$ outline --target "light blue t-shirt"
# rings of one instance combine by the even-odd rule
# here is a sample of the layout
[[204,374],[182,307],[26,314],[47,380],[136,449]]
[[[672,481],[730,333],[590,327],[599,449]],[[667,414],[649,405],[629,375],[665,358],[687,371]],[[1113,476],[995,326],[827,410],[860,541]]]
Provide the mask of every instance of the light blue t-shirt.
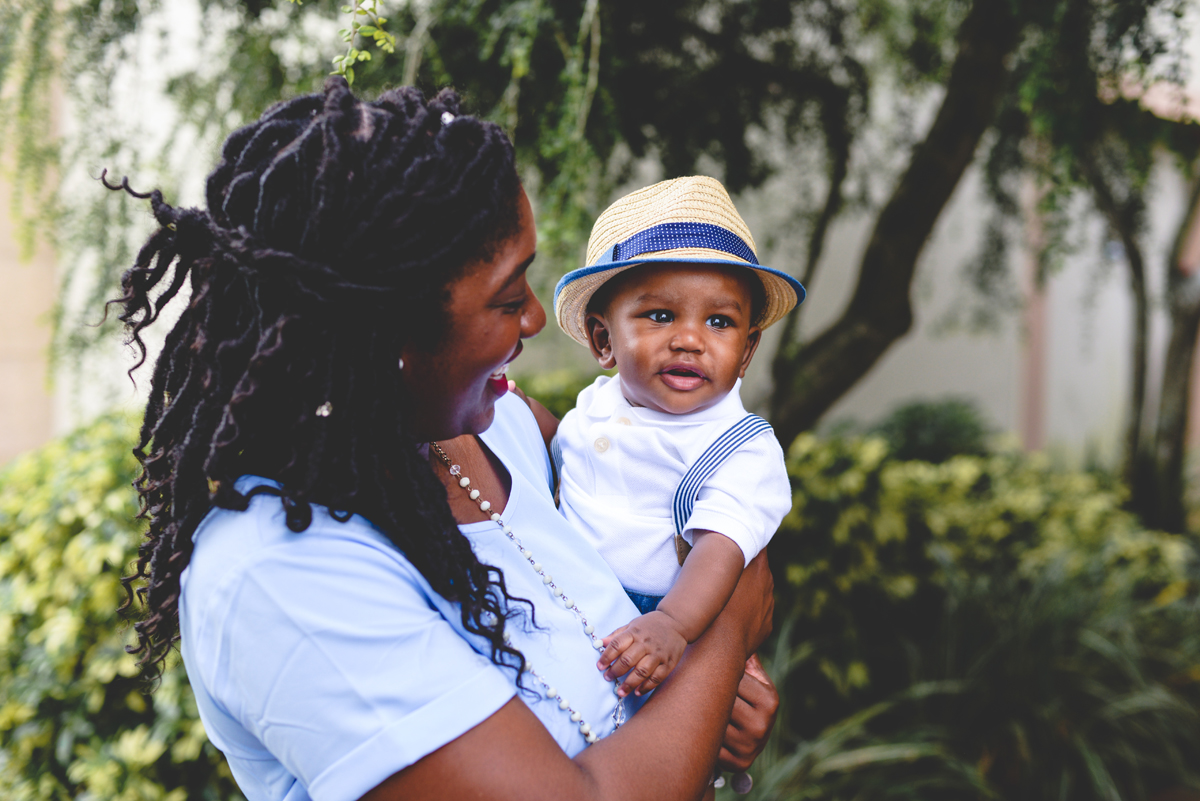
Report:
[[[298,534],[287,529],[279,498],[261,494],[244,513],[214,508],[196,530],[194,554],[182,577],[180,612],[183,657],[209,739],[225,754],[241,790],[250,801],[349,801],[362,796],[389,776],[463,734],[497,711],[516,691],[514,670],[493,665],[480,640],[464,631],[457,605],[447,602],[377,529],[357,514],[346,523],[334,521],[323,507],[315,507],[311,527]],[[504,519],[604,637],[638,615],[613,573],[593,549],[558,513],[552,500],[550,464],[535,420],[522,400],[508,394],[497,401],[494,425],[480,437],[511,473],[512,486]],[[616,697],[595,666],[597,654],[577,618],[554,600],[528,562],[493,522],[461,526],[482,563],[502,568],[510,595],[534,602],[537,629],[526,621],[508,624],[513,643],[602,737],[612,732]],[[553,700],[519,694],[571,757],[587,746],[577,727]],[[244,476],[236,485],[242,493],[267,480]],[[631,714],[639,699],[625,700]]]

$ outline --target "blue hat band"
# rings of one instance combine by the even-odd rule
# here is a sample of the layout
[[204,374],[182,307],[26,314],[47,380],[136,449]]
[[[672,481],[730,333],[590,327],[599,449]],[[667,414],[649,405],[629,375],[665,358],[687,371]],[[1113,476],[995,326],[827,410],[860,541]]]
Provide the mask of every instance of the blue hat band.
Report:
[[726,253],[754,265],[760,264],[753,251],[744,240],[725,228],[707,223],[674,222],[659,224],[646,229],[614,245],[601,255],[594,266],[630,260],[644,254],[686,248],[702,248]]

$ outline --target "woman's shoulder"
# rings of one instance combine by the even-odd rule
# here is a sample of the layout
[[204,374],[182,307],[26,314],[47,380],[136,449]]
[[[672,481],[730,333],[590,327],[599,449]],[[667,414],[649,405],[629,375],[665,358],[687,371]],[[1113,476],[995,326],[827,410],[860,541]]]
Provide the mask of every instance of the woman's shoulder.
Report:
[[[188,613],[198,618],[222,615],[222,600],[237,596],[249,583],[280,599],[289,598],[331,574],[364,584],[385,585],[393,592],[402,585],[410,588],[415,601],[433,593],[427,582],[405,557],[375,526],[358,514],[343,520],[333,517],[325,507],[313,504],[311,525],[298,533],[288,528],[281,498],[268,493],[251,496],[246,510],[213,508],[196,529],[192,556],[183,578],[182,594]],[[238,480],[237,489],[245,495],[257,487],[274,485],[270,480],[246,475]]]

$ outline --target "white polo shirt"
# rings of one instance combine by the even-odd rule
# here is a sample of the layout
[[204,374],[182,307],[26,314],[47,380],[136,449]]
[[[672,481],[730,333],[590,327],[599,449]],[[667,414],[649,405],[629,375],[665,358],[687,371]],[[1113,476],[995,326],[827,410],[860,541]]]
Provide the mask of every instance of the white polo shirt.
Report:
[[[629,591],[650,595],[665,595],[679,575],[672,517],[672,500],[683,475],[713,441],[747,414],[740,400],[740,380],[726,397],[709,409],[682,415],[674,415],[631,405],[622,394],[619,377],[602,376],[580,393],[576,407],[563,418],[557,433],[562,455],[560,502],[563,515],[594,546]],[[682,536],[691,544],[694,530],[712,530],[731,538],[741,549],[747,564],[764,548],[791,507],[792,499],[782,449],[769,429],[740,446],[703,485]]]

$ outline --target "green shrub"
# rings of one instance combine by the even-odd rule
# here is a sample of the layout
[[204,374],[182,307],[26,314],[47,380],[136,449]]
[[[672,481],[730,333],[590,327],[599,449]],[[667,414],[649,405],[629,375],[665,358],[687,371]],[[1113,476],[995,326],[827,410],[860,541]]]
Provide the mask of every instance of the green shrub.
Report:
[[1197,601],[1197,548],[1193,540],[1143,530],[1121,507],[1122,497],[1089,474],[1055,472],[1040,458],[1014,454],[953,458],[939,465],[891,460],[882,438],[822,440],[802,435],[787,453],[796,504],[772,544],[781,625],[773,667],[785,695],[776,741],[759,766],[758,798],[1139,798],[1162,786],[1197,782],[1191,766],[1200,764],[1200,610]]
[[130,419],[112,416],[14,461],[0,473],[0,797],[9,801],[44,801],[80,798],[131,801],[240,798],[224,760],[206,738],[182,667],[175,661],[151,696],[139,678],[135,658],[124,652],[132,631],[114,612],[124,596],[119,580],[134,558],[142,529],[135,524],[136,496],[129,484],[137,466],[129,451],[136,431]]
[[905,461],[916,460],[940,463],[956,455],[986,455],[990,430],[978,408],[972,401],[958,399],[912,402],[896,407],[872,432],[886,440],[895,459]]

